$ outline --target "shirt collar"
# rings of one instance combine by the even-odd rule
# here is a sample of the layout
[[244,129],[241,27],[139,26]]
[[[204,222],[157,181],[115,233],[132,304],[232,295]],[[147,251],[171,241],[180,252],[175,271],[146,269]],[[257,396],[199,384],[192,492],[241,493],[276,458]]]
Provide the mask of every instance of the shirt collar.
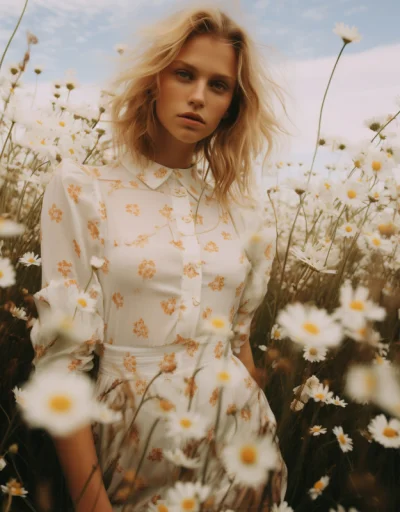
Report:
[[128,151],[120,159],[123,166],[130,172],[134,174],[136,178],[140,179],[145,185],[154,190],[157,189],[173,174],[193,197],[198,200],[204,185],[208,191],[212,191],[212,186],[208,183],[204,183],[195,164],[188,168],[172,168],[164,166],[156,162],[152,161],[149,167],[145,170],[138,169],[132,160],[132,159]]

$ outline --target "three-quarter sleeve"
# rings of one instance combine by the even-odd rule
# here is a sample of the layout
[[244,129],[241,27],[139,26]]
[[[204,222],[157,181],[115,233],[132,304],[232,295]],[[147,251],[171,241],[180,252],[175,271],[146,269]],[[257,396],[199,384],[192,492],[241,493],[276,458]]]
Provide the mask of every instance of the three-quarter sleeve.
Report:
[[90,370],[93,366],[93,353],[97,345],[104,340],[104,313],[103,296],[97,273],[103,257],[104,237],[99,184],[89,170],[69,159],[64,159],[56,168],[44,192],[40,224],[41,230],[42,288],[33,295],[38,314],[38,318],[33,325],[30,336],[35,353],[33,363],[37,371],[43,369],[50,363],[56,363],[69,370]]
[[266,294],[270,278],[272,265],[276,250],[276,229],[268,224],[262,203],[260,200],[254,208],[236,208],[234,220],[237,229],[243,241],[244,250],[251,265],[240,299],[239,305],[233,320],[231,345],[234,352],[238,354],[242,345],[249,341],[251,323],[258,308],[261,304]]

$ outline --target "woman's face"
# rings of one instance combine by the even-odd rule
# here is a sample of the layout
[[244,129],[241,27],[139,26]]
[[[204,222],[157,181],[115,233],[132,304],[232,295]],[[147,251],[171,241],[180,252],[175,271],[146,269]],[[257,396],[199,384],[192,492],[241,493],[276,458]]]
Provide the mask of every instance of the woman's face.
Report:
[[[172,137],[184,143],[193,144],[203,139],[215,131],[231,103],[235,87],[237,74],[237,65],[235,51],[228,42],[219,40],[207,34],[203,34],[194,37],[186,43],[174,61],[160,73],[160,95],[156,103],[156,113],[159,121]],[[204,119],[204,124],[193,125],[185,122],[183,118],[178,116],[188,112],[199,114]]]

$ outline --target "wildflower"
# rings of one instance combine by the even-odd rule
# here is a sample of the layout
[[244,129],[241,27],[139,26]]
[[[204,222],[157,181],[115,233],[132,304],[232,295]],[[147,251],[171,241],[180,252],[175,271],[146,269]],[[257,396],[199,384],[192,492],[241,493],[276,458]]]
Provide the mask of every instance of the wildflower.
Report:
[[323,347],[337,346],[342,339],[342,330],[338,323],[323,309],[319,309],[314,306],[309,306],[298,303],[288,304],[285,309],[280,311],[278,315],[278,321],[283,327],[289,336],[294,342],[305,345],[309,345]]
[[16,222],[5,218],[0,216],[0,238],[14,237],[18,236],[24,233],[26,228],[25,225]]
[[307,403],[310,397],[313,390],[317,388],[320,383],[319,379],[314,375],[313,375],[307,379],[305,383],[294,388],[293,389],[295,396],[297,396],[300,389],[301,389],[301,396],[299,397],[302,402]]
[[82,311],[89,313],[94,313],[96,310],[96,299],[91,298],[89,293],[82,291],[75,287],[70,287],[69,299],[72,305]]
[[310,395],[310,397],[314,399],[314,401],[318,402],[322,402],[328,404],[333,395],[333,392],[329,391],[329,386],[324,386],[321,382],[317,387],[313,389]]
[[354,42],[358,42],[361,40],[361,36],[358,31],[358,30],[355,26],[351,27],[342,23],[336,23],[333,32],[340,37],[346,45]]
[[65,370],[61,371],[55,366],[35,374],[23,387],[23,403],[19,403],[23,415],[27,423],[33,427],[45,428],[51,434],[58,436],[65,436],[90,423],[93,406],[93,383],[87,376],[79,373],[69,373]]
[[400,448],[400,421],[395,419],[391,419],[388,421],[384,415],[380,414],[373,419],[368,426],[368,429],[375,441],[381,444],[387,448]]
[[269,471],[274,469],[277,465],[278,461],[278,456],[275,444],[273,443],[272,438],[268,436],[260,437],[242,437],[236,436],[222,451],[221,455],[228,474],[235,478],[236,482],[241,483],[246,486],[258,487],[259,485],[268,481]]
[[340,426],[335,426],[333,429],[333,433],[334,433],[338,441],[340,447],[343,452],[345,453],[353,450],[353,442],[351,438],[346,434],[343,432],[343,428]]
[[318,272],[323,273],[335,274],[338,271],[331,269],[327,269],[325,265],[326,256],[328,251],[320,250],[324,248],[321,246],[314,247],[310,244],[306,244],[305,250],[301,250],[296,247],[290,249],[291,254],[292,254],[303,263],[307,265]]
[[25,396],[25,391],[20,388],[16,386],[15,386],[12,391],[13,391],[17,404],[22,405],[24,405],[26,401]]
[[220,334],[223,336],[230,336],[232,333],[231,327],[231,323],[227,317],[223,315],[213,315],[207,319],[204,325],[205,330],[214,334]]
[[214,389],[215,386],[222,387],[230,387],[234,386],[238,383],[241,378],[241,373],[237,366],[231,358],[223,358],[221,359],[216,359],[207,367],[208,369],[209,380],[207,379]]
[[172,437],[177,436],[183,440],[190,439],[200,439],[205,436],[208,425],[208,420],[199,414],[192,412],[182,412],[171,412],[167,418],[167,434]]
[[329,403],[344,408],[348,405],[343,399],[340,399],[337,395],[336,397],[331,399]]
[[184,452],[181,449],[177,448],[174,450],[164,450],[164,454],[165,458],[169,460],[178,466],[182,466],[188,468],[198,468],[201,463],[199,458],[193,459],[186,456]]
[[347,372],[345,389],[347,394],[355,401],[361,403],[368,403],[374,395],[378,387],[378,380],[373,368],[366,365],[355,364],[351,366]]
[[101,268],[104,265],[105,261],[103,258],[99,258],[95,256],[92,256],[90,262],[91,266],[97,269]]
[[317,499],[328,485],[330,480],[328,476],[323,476],[314,484],[312,488],[308,491],[312,500],[313,500]]
[[342,224],[338,230],[338,234],[342,235],[345,238],[350,238],[355,236],[358,230],[357,227],[354,223],[347,222]]
[[326,359],[327,349],[323,347],[315,347],[307,345],[306,345],[303,350],[303,356],[305,360],[312,362],[318,362],[322,361]]
[[103,424],[108,424],[120,421],[122,418],[122,411],[115,411],[109,408],[107,404],[103,402],[95,401],[93,404],[93,410],[91,416],[93,420]]
[[371,249],[378,250],[382,252],[383,253],[390,253],[392,250],[392,245],[390,241],[391,240],[383,239],[379,233],[373,233],[369,235],[365,235],[365,239]]
[[283,329],[278,324],[274,324],[271,330],[271,339],[274,340],[281,340],[285,335]]
[[367,198],[368,191],[365,184],[361,183],[357,181],[347,180],[338,187],[337,198],[344,204],[348,206],[355,207],[360,207]]
[[12,479],[8,481],[6,485],[1,485],[1,489],[4,494],[9,494],[13,496],[18,496],[24,498],[25,498],[28,493],[16,479]]
[[370,148],[366,156],[363,168],[369,175],[380,180],[384,180],[388,177],[392,176],[391,168],[394,163],[388,157],[385,152],[375,148]]
[[167,502],[173,507],[174,512],[199,512],[202,503],[206,500],[209,495],[211,490],[209,486],[204,486],[199,482],[185,482],[177,481],[174,487],[168,490],[166,498]]
[[0,455],[0,471],[2,471],[5,467],[7,464],[3,456],[2,458]]
[[41,260],[39,256],[34,254],[34,252],[25,252],[22,257],[19,258],[19,262],[20,262],[26,266],[32,266],[30,265],[40,266]]
[[171,506],[170,508],[165,500],[157,500],[157,504],[151,503],[149,505],[148,512],[173,512],[171,508]]
[[340,306],[335,311],[334,316],[340,319],[343,325],[354,330],[358,328],[363,327],[366,321],[379,321],[384,319],[386,315],[385,309],[376,305],[369,298],[368,300],[369,291],[366,287],[358,286],[354,291],[351,285],[347,280],[340,288]]
[[324,428],[320,425],[315,425],[309,429],[310,434],[314,436],[318,436],[322,434],[326,434],[327,430],[328,429]]
[[16,273],[14,268],[11,263],[11,259],[7,258],[0,258],[0,288],[6,288],[15,284],[16,280],[15,279]]
[[13,317],[26,321],[27,319],[26,311],[22,308],[19,308],[15,306],[14,306],[10,308],[10,313],[11,313]]

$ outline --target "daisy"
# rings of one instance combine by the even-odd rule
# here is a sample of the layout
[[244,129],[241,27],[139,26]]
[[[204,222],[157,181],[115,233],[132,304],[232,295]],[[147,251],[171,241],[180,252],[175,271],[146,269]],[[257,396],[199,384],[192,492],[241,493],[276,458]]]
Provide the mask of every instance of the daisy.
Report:
[[303,358],[308,361],[313,362],[318,362],[322,361],[326,359],[327,349],[323,347],[314,347],[306,345],[303,350]]
[[283,501],[279,506],[276,504],[274,504],[271,510],[271,512],[294,512],[292,508],[290,507],[286,501]]
[[95,401],[93,404],[93,409],[91,415],[93,420],[103,424],[108,424],[116,422],[121,421],[122,417],[122,411],[115,411],[109,408],[107,404],[103,402]]
[[312,376],[308,378],[304,384],[305,385],[300,385],[292,389],[296,397],[298,393],[301,388],[302,388],[301,392],[301,396],[299,397],[302,402],[307,403],[311,395],[312,391],[318,387],[320,383],[319,379],[314,375],[312,375]]
[[368,194],[368,190],[365,184],[361,183],[357,181],[348,180],[338,186],[337,196],[340,201],[345,205],[352,207],[360,207],[367,198]]
[[50,434],[61,437],[72,433],[84,426],[90,424],[93,407],[93,384],[89,377],[80,373],[69,373],[54,366],[50,368],[48,367],[37,373],[23,386],[23,403],[19,403],[24,418],[30,426],[46,429]]
[[200,439],[205,436],[208,425],[208,420],[199,414],[192,412],[185,412],[172,412],[168,415],[166,427],[167,427],[167,434],[172,437],[178,437],[182,440],[193,439]]
[[206,500],[209,495],[211,490],[209,486],[204,486],[199,482],[194,483],[177,481],[174,488],[169,489],[166,496],[166,500],[175,512],[199,512],[202,503]]
[[285,335],[283,329],[278,324],[274,324],[274,325],[271,330],[271,339],[274,340],[281,340]]
[[27,319],[26,311],[22,308],[18,308],[15,306],[11,308],[10,309],[10,313],[11,313],[13,317],[26,321]]
[[320,425],[315,425],[309,429],[310,434],[314,436],[318,436],[322,434],[326,434],[327,430],[328,429],[324,428]]
[[328,485],[330,480],[328,476],[323,476],[314,484],[312,488],[308,491],[312,500],[313,500],[317,499]]
[[343,428],[340,426],[335,426],[332,430],[336,437],[338,441],[340,447],[343,452],[345,453],[353,450],[353,442],[351,438],[346,434],[343,432]]
[[19,262],[20,262],[26,266],[32,266],[30,265],[40,266],[41,260],[39,256],[34,254],[34,252],[26,252],[23,256],[19,258]]
[[382,252],[387,254],[391,252],[393,247],[391,241],[386,239],[383,239],[379,233],[373,233],[369,235],[365,235],[365,240],[367,241],[368,245],[371,249],[378,250]]
[[[266,256],[267,249],[275,245],[276,239],[276,232],[274,228],[264,228],[260,230],[255,232],[250,231],[244,234],[244,245],[246,253],[250,261],[254,262],[259,260]],[[266,259],[271,259],[274,251],[271,251],[271,256]]]
[[356,224],[347,222],[347,223],[342,224],[338,230],[338,234],[339,234],[345,238],[350,238],[355,236],[358,230]]
[[199,458],[193,459],[186,456],[184,452],[181,449],[177,448],[174,450],[164,450],[164,457],[173,463],[178,466],[182,466],[188,468],[196,468],[200,466],[201,462]]
[[158,500],[156,504],[150,503],[149,505],[148,512],[173,512],[171,508],[171,506],[170,508],[165,500]]
[[387,448],[400,448],[400,421],[395,419],[391,419],[388,421],[384,415],[380,414],[373,419],[368,426],[368,429],[375,441],[381,444]]
[[318,402],[322,402],[328,404],[333,396],[333,392],[329,391],[329,386],[324,386],[321,382],[317,387],[313,389],[310,395],[310,397],[314,399],[314,401]]
[[268,436],[260,437],[251,436],[243,438],[236,436],[222,451],[221,456],[228,474],[235,478],[236,482],[241,483],[246,486],[257,487],[261,484],[268,481],[268,473],[276,467],[278,462],[278,456],[275,444],[273,443],[272,438]]
[[16,280],[15,281],[16,272],[14,268],[11,263],[10,259],[6,257],[7,258],[0,258],[0,288],[6,288],[15,284]]
[[16,386],[15,386],[12,391],[13,391],[16,402],[18,404],[23,406],[26,403],[25,394],[24,390]]
[[358,31],[358,30],[355,26],[351,27],[342,23],[336,23],[333,32],[341,38],[346,45],[353,42],[358,42],[361,40],[361,36]]
[[344,408],[348,405],[343,399],[340,399],[337,395],[336,397],[331,399],[329,403]]
[[400,418],[400,385],[398,372],[395,367],[386,365],[377,365],[372,368],[377,379],[378,384],[376,393],[374,395],[374,400],[376,404],[390,414]]
[[177,407],[175,403],[172,400],[157,396],[147,402],[147,408],[151,410],[149,411],[159,418],[168,418],[172,413],[176,411]]
[[215,359],[211,364],[207,366],[209,378],[208,382],[214,389],[215,386],[222,387],[233,387],[240,381],[241,377],[241,372],[239,368],[235,362],[230,358],[224,358],[220,359]]
[[101,268],[104,265],[105,261],[103,258],[99,258],[95,256],[92,256],[90,262],[91,266],[97,269]]
[[1,485],[1,489],[4,494],[8,494],[12,496],[18,496],[24,498],[25,498],[28,493],[16,479],[12,479],[8,481],[6,485]]
[[205,331],[215,334],[220,334],[223,336],[230,336],[232,333],[231,327],[231,323],[227,317],[223,315],[213,315],[206,320],[204,324]]
[[384,180],[388,177],[392,176],[391,170],[393,163],[387,156],[385,152],[375,148],[370,148],[366,156],[363,168],[369,175],[380,180]]
[[378,387],[378,380],[375,371],[371,366],[357,364],[351,366],[348,371],[346,377],[346,386],[345,384],[346,393],[355,401],[359,403],[368,403],[377,391]]
[[347,281],[340,287],[340,306],[334,311],[334,317],[340,319],[343,325],[353,330],[362,327],[366,321],[380,321],[384,319],[386,315],[385,309],[374,304],[372,300],[368,299],[369,293],[368,287],[358,286],[354,291],[349,281]]
[[342,340],[342,331],[340,325],[323,309],[319,309],[314,306],[304,305],[298,302],[293,304],[288,304],[285,309],[280,311],[277,318],[279,323],[281,324],[290,338],[297,343],[304,345],[309,345],[323,347],[337,346]]
[[24,233],[26,228],[25,225],[21,224],[9,219],[5,219],[4,217],[0,216],[0,238],[14,237],[18,236]]
[[71,287],[70,290],[69,298],[73,306],[78,308],[80,311],[84,311],[88,313],[94,313],[96,310],[96,299],[91,298],[89,293],[79,290],[75,287]]
[[0,455],[0,471],[2,471],[5,467],[7,464],[3,456],[2,458]]
[[323,273],[335,274],[338,271],[334,270],[326,269],[325,263],[326,255],[327,253],[323,251],[321,246],[315,247],[315,248],[310,244],[306,244],[305,250],[301,250],[296,247],[290,249],[290,253],[296,257],[299,260],[318,272]]

